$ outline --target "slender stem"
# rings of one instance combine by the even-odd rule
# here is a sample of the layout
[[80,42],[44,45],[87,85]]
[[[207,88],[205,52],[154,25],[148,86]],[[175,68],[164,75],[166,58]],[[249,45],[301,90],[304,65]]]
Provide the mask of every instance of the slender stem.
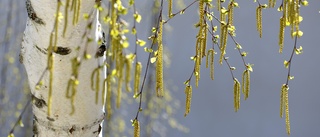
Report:
[[[149,54],[146,67],[145,73],[143,79],[143,80],[140,91],[138,94],[139,96],[139,107],[137,112],[136,115],[135,119],[138,119],[139,114],[142,109],[142,100],[143,88],[144,88],[147,75],[149,66],[150,66],[150,61],[152,53],[149,53]],[[157,23],[157,28],[155,34],[156,36],[159,28],[159,23],[162,19],[163,2],[163,0],[161,0],[161,3],[159,15]],[[150,48],[152,49],[154,45],[154,43],[153,41]],[[154,38],[155,39],[157,36],[154,37]]]
[[16,127],[21,120],[23,115],[27,109],[30,104],[31,100],[32,99],[28,99],[28,101],[24,107],[23,111],[21,112],[19,116],[14,125],[10,131],[8,135],[15,133],[14,132],[15,127]]
[[291,53],[290,58],[288,61],[289,65],[288,68],[288,72],[287,76],[286,85],[288,85],[289,81],[289,79],[291,71],[291,65],[295,50],[296,50],[297,41],[298,35],[296,35],[295,38],[294,46]]
[[200,0],[196,0],[194,1],[186,7],[179,11],[173,14],[172,13],[172,17],[165,21],[164,20],[164,24],[165,24],[169,21],[175,16],[178,14],[181,14],[179,13],[183,12],[190,7],[195,3]]

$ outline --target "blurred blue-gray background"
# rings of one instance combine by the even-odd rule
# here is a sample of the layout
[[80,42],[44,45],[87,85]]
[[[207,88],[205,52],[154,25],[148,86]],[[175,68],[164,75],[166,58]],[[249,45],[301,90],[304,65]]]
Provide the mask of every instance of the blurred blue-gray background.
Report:
[[[168,88],[176,99],[180,100],[180,108],[176,110],[174,117],[179,123],[189,128],[189,133],[184,133],[173,128],[167,127],[164,134],[156,134],[152,136],[187,137],[280,137],[286,136],[285,119],[279,117],[280,91],[281,86],[287,79],[287,70],[283,64],[284,60],[288,60],[292,51],[294,42],[289,35],[289,28],[287,28],[283,53],[279,54],[278,38],[279,28],[279,19],[282,13],[275,8],[262,10],[263,22],[263,34],[261,39],[256,30],[256,8],[258,4],[251,1],[238,1],[240,8],[235,8],[234,21],[236,28],[236,39],[249,55],[245,58],[248,63],[254,64],[251,76],[251,91],[248,99],[244,101],[242,96],[240,111],[234,112],[233,106],[233,81],[226,64],[221,65],[215,64],[215,81],[210,80],[209,70],[202,66],[199,88],[193,88],[191,112],[185,119],[184,114],[184,102],[185,98],[183,82],[189,78],[193,68],[193,62],[190,58],[194,53],[197,30],[194,25],[198,20],[197,6],[194,5],[187,9],[183,15],[178,15],[172,19],[165,25],[164,40],[165,49],[168,53],[171,63],[170,67],[165,69],[166,80]],[[299,28],[305,33],[298,41],[298,46],[303,46],[303,54],[293,56],[291,74],[296,78],[289,82],[289,98],[291,130],[291,137],[320,137],[320,90],[318,86],[320,75],[319,69],[320,63],[320,44],[320,13],[320,1],[309,1],[309,6],[300,8],[303,20]],[[0,132],[0,136],[6,136],[29,98],[26,82],[26,76],[24,68],[19,62],[19,56],[20,44],[27,17],[24,0],[0,0],[0,6]],[[151,16],[151,7],[154,1],[137,2],[138,12],[142,14],[143,19],[141,23],[137,25],[138,32],[142,32],[140,38],[146,40],[150,29]],[[229,40],[227,52],[230,64],[237,68],[234,72],[236,77],[240,80],[244,66],[233,42]],[[31,106],[23,118],[26,127],[16,128],[16,136],[31,136]],[[193,0],[177,0],[174,4],[182,2],[187,6]],[[135,114],[135,109],[128,110],[129,121]],[[180,10],[180,6],[174,6],[174,12]],[[146,59],[141,59],[142,63],[146,64]],[[267,0],[260,0],[261,3],[267,3]],[[137,104],[131,105],[136,109]],[[278,0],[276,7],[280,5]],[[130,125],[128,120],[126,125]]]

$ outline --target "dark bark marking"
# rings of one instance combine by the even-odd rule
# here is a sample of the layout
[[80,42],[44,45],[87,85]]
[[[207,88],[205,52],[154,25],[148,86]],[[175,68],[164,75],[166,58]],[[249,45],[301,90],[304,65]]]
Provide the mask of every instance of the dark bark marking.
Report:
[[100,133],[102,128],[101,125],[99,125],[98,130],[93,132],[93,134],[99,134]]
[[33,95],[32,96],[32,101],[35,106],[40,109],[44,107],[45,106],[47,106],[45,101],[42,99],[40,99],[36,97]]
[[98,49],[95,55],[96,58],[101,57],[103,56],[105,51],[106,51],[106,47],[103,43]]
[[71,134],[75,131],[75,127],[73,125],[69,130],[70,135]]
[[34,9],[33,8],[30,0],[26,0],[26,7],[28,15],[29,18],[39,24],[44,25],[45,25],[45,23],[42,19],[38,17]]
[[19,61],[22,65],[23,63],[23,56],[20,52],[19,57]]
[[47,117],[48,120],[53,122],[54,120],[55,122],[54,118],[52,118],[48,116]]
[[66,47],[55,47],[57,48],[53,51],[56,53],[62,55],[66,55],[70,54],[72,50],[70,48]]
[[37,121],[37,119],[34,115],[33,126],[33,133],[34,135],[32,136],[37,137],[38,135],[38,128],[36,123]]
[[40,51],[41,53],[46,54],[47,54],[47,50],[43,49],[42,49],[36,45],[34,45],[36,49]]

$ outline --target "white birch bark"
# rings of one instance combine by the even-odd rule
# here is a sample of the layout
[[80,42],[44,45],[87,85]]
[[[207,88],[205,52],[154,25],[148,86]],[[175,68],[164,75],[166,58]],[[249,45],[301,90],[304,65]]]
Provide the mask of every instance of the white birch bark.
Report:
[[[77,87],[77,91],[74,100],[75,111],[73,115],[69,115],[72,111],[72,107],[70,98],[66,98],[67,85],[72,73],[71,59],[77,56],[78,52],[82,58],[86,40],[81,38],[87,29],[88,21],[83,19],[83,13],[94,13],[89,20],[94,20],[90,34],[91,38],[96,39],[97,23],[97,12],[94,6],[96,0],[82,0],[80,10],[79,21],[76,25],[72,25],[73,12],[69,11],[67,30],[65,37],[62,36],[64,23],[64,19],[59,22],[58,33],[58,39],[57,46],[60,47],[71,49],[71,52],[65,55],[54,53],[52,98],[51,113],[52,114],[48,115],[49,72],[47,71],[41,76],[46,69],[47,65],[47,50],[49,43],[50,34],[54,27],[55,14],[57,5],[57,0],[26,0],[32,5],[27,6],[28,12],[34,12],[35,14],[29,14],[23,39],[20,60],[25,66],[32,95],[33,100],[34,126],[34,135],[41,137],[65,137],[69,136],[78,137],[90,137],[99,136],[101,129],[100,125],[104,117],[103,105],[101,99],[101,92],[99,92],[99,100],[96,105],[96,92],[91,89],[91,72],[99,66],[98,59],[94,57],[98,47],[97,42],[91,42],[86,50],[93,57],[88,60],[82,59],[78,78],[80,83]],[[43,85],[38,90],[34,89],[42,76]],[[62,5],[60,12],[64,15],[64,7]],[[81,47],[79,51],[75,50],[80,45]],[[33,6],[33,11],[30,11],[30,6]],[[65,5],[66,0],[62,0],[63,4]],[[99,81],[103,81],[102,77]]]

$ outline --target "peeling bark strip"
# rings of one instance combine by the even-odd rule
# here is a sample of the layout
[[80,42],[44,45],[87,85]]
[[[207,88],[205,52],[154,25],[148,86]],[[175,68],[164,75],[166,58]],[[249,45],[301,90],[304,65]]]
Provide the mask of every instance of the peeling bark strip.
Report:
[[53,51],[56,53],[62,55],[66,55],[70,54],[72,50],[70,48],[66,47],[58,47]]
[[30,0],[26,0],[26,7],[28,15],[28,17],[37,23],[43,25],[45,25],[45,23],[42,19],[38,17],[34,9],[33,8]]

